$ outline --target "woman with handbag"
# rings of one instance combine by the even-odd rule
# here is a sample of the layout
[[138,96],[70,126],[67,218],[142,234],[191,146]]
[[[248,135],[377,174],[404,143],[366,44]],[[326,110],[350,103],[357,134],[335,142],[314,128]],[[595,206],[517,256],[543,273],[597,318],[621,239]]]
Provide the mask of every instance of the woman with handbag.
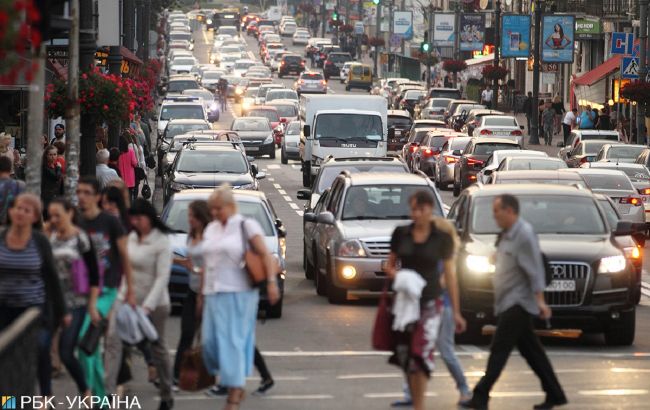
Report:
[[274,260],[264,243],[263,231],[257,221],[245,218],[237,212],[237,206],[231,187],[224,185],[216,189],[210,197],[208,202],[213,220],[206,228],[202,245],[202,252],[205,263],[205,269],[203,287],[204,302],[202,324],[202,343],[204,362],[210,374],[219,375],[221,385],[229,389],[225,410],[237,410],[243,400],[246,377],[252,373],[255,343],[255,326],[260,292],[252,286],[264,275],[267,279],[267,290],[270,303],[275,304],[280,297],[275,276],[277,271]]
[[[458,240],[453,226],[443,218],[433,217],[435,201],[430,191],[421,190],[413,194],[410,199],[410,204],[412,224],[395,228],[391,240],[391,249],[386,269],[387,275],[397,283],[415,273],[412,281],[422,281],[419,308],[419,318],[407,325],[404,331],[397,333],[397,342],[389,362],[400,367],[406,374],[415,410],[424,410],[427,381],[433,370],[434,351],[441,324],[443,304],[440,267],[442,269],[453,309],[456,332],[464,331],[466,324],[460,313],[455,256]],[[393,309],[396,321],[401,315]]]
[[100,277],[97,259],[91,240],[87,233],[73,223],[75,209],[71,203],[63,199],[56,198],[50,202],[48,209],[49,221],[49,237],[67,309],[71,317],[70,325],[61,329],[59,340],[59,355],[68,372],[76,383],[79,393],[85,396],[91,395],[83,369],[75,354],[81,328],[87,311],[94,325],[98,325],[102,318],[96,307],[97,299],[100,293]]

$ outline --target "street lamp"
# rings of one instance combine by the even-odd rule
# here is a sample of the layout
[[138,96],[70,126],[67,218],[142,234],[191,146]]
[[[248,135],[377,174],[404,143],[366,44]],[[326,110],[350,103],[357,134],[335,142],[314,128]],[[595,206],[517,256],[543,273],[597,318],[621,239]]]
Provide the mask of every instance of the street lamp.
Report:
[[529,144],[535,145],[539,145],[539,90],[540,86],[541,56],[541,44],[542,30],[541,26],[542,6],[545,0],[535,0],[534,4],[535,10],[534,9],[535,32],[533,62],[533,98],[532,111],[531,128],[529,131],[530,136],[529,140]]

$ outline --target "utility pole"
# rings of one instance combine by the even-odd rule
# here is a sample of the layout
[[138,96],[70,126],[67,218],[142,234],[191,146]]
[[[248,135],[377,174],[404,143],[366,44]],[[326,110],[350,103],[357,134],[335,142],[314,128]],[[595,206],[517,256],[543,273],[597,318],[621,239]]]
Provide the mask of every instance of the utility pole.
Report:
[[41,144],[44,115],[45,62],[46,48],[46,43],[34,44],[32,62],[37,66],[34,73],[32,81],[29,88],[28,103],[28,132],[27,155],[26,178],[26,190],[40,197],[41,191],[41,181],[43,149]]
[[[500,56],[501,40],[500,36],[501,26],[501,0],[495,0],[495,38],[494,61],[494,67],[498,68],[500,64]],[[499,80],[495,78],[493,85],[493,94],[490,108],[496,109],[498,108],[499,94]]]
[[147,62],[150,58],[150,43],[149,34],[151,22],[150,23],[151,5],[151,0],[144,0],[144,22],[143,26],[144,36],[143,53],[144,55],[143,62]]
[[389,32],[388,49],[389,53],[393,53],[392,46],[392,38],[394,34],[394,0],[391,0],[389,4],[388,2],[389,12]]
[[[81,72],[88,71],[94,66],[95,53],[97,48],[93,14],[93,0],[79,0],[80,4],[79,11],[79,69]],[[80,175],[95,175],[96,152],[95,141],[95,132],[96,120],[87,116],[82,116],[80,123]]]
[[[648,36],[648,0],[640,0],[640,21],[639,34],[638,36],[640,44],[639,55],[639,82],[646,82],[647,66],[646,62],[647,54],[647,46],[646,44]],[[636,110],[637,144],[644,140],[646,134],[645,125],[645,107],[641,104],[636,104]]]
[[427,33],[429,38],[424,39],[431,45],[427,57],[427,76],[426,74],[427,82],[427,91],[431,88],[432,83],[431,62],[431,54],[433,46],[434,32],[434,9],[433,4],[429,4],[428,9],[428,29]]
[[[461,17],[460,10],[461,7],[460,0],[456,0],[454,8],[454,23],[454,60],[461,60],[460,43],[460,21]],[[458,89],[458,74],[456,71],[453,76],[454,80],[454,87]]]
[[[376,37],[377,39],[381,38],[381,9],[382,7],[380,2],[376,0]],[[378,71],[378,46],[374,46],[373,59],[374,57],[374,73],[377,78],[379,78]]]
[[541,26],[542,4],[542,0],[535,0],[534,20],[535,22],[534,45],[534,52],[533,56],[534,60],[533,71],[533,101],[531,125],[529,142],[532,145],[539,145],[539,101],[540,72],[541,70],[541,34],[542,30]]
[[321,16],[322,22],[321,33],[321,37],[325,38],[325,31],[327,20],[325,2],[325,0],[321,0]]
[[[401,49],[400,51],[402,56],[405,56],[406,53],[405,48],[405,44],[406,42],[404,38],[402,36],[401,43]],[[406,1],[404,0],[402,0],[401,3],[400,11],[406,11]],[[411,22],[413,25],[412,21],[411,19]]]
[[64,183],[65,187],[64,191],[66,199],[76,206],[77,202],[76,190],[79,178],[80,123],[80,107],[78,95],[79,75],[79,0],[70,0],[70,10],[71,26],[69,34],[69,51],[67,95],[69,103],[65,113],[67,130],[66,141],[65,160],[67,165]]
[[123,45],[127,48],[132,51],[134,50],[135,36],[135,6],[134,4],[135,0],[123,0],[122,4],[123,10],[122,14],[123,16]]

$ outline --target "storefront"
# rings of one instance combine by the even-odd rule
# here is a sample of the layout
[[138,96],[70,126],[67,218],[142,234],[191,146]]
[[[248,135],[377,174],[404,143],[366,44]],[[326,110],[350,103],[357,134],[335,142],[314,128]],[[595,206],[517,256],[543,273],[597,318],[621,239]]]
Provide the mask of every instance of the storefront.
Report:
[[611,79],[617,77],[620,69],[621,59],[621,55],[616,55],[593,69],[579,76],[572,79],[571,88],[571,108],[590,105],[594,108],[602,108],[612,98]]

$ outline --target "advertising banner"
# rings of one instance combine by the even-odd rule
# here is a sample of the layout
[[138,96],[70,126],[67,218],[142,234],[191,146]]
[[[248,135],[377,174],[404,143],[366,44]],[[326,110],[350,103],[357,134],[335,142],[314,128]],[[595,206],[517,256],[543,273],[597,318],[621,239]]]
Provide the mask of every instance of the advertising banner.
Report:
[[413,15],[411,11],[395,11],[393,14],[393,33],[400,36],[403,40],[409,40],[413,38]]
[[483,49],[485,38],[485,14],[462,14],[460,17],[460,51],[479,51]]
[[542,46],[542,62],[568,63],[572,63],[574,59],[574,46],[575,16],[565,15],[543,15]]
[[531,34],[531,15],[525,15],[505,14],[502,18],[501,41],[501,58],[526,58],[530,56]]
[[443,47],[453,47],[454,43],[455,17],[454,13],[435,13],[433,23],[434,23],[433,44],[434,46]]

